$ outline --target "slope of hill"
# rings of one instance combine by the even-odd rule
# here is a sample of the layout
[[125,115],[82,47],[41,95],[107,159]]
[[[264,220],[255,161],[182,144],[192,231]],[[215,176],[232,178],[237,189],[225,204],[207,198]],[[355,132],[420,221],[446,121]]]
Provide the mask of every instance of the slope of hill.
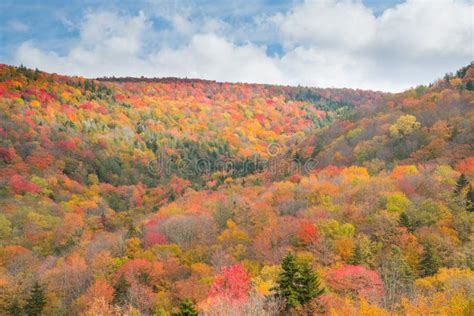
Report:
[[[46,315],[81,314],[99,315],[120,314],[166,315],[193,306],[203,314],[273,315],[285,311],[343,315],[360,313],[451,314],[471,313],[474,309],[474,191],[470,183],[474,180],[474,67],[468,66],[427,87],[423,86],[398,94],[346,89],[330,89],[222,83],[204,80],[109,78],[89,80],[0,65],[0,308],[6,313],[40,306]],[[324,293],[292,298],[275,294],[281,283],[282,263],[290,250],[299,264],[317,272]]]

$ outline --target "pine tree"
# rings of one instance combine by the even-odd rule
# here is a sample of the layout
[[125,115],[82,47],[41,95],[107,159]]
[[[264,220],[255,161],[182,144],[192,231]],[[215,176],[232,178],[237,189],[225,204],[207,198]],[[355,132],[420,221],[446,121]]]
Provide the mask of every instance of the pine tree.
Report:
[[41,313],[43,309],[46,304],[46,300],[44,295],[44,291],[42,287],[39,283],[40,282],[36,281],[32,288],[30,296],[27,300],[24,309],[24,311],[27,316],[36,316],[41,315]]
[[114,287],[114,292],[113,303],[119,305],[125,305],[128,299],[128,293],[130,286],[123,273],[117,282]]
[[474,212],[474,190],[471,185],[470,185],[466,195],[466,210],[469,212]]
[[281,265],[283,270],[279,275],[277,281],[277,288],[276,288],[278,295],[286,299],[288,306],[293,307],[299,305],[298,296],[297,289],[298,291],[298,286],[295,281],[296,281],[296,276],[298,272],[298,268],[295,256],[290,251],[283,260]]
[[18,316],[22,314],[21,311],[21,309],[19,305],[18,299],[14,299],[12,303],[8,306],[7,310],[7,314],[10,316]]
[[458,195],[462,192],[463,189],[469,185],[469,182],[466,177],[464,173],[463,172],[457,181],[456,186],[454,192],[457,196]]
[[283,260],[281,265],[283,270],[278,277],[277,282],[277,287],[274,289],[279,296],[286,299],[287,308],[296,307],[307,303],[314,298],[322,294],[323,290],[320,284],[318,276],[316,275],[308,262],[298,263],[295,256],[290,252]]
[[423,277],[431,276],[433,275],[438,271],[441,266],[441,261],[439,257],[436,252],[436,251],[431,243],[428,243],[425,247],[423,252],[421,261],[420,262],[421,270],[422,268],[421,275]]
[[357,244],[354,248],[354,250],[350,258],[349,259],[349,263],[353,265],[359,265],[363,263],[365,259],[365,257],[359,244]]
[[298,299],[299,303],[302,305],[306,304],[314,298],[323,294],[325,290],[322,288],[318,277],[311,267],[310,263],[306,262],[299,265],[299,272],[296,276],[296,284],[299,284]]
[[179,307],[179,311],[177,313],[173,313],[173,316],[197,316],[198,314],[198,312],[196,310],[192,301],[188,299],[186,299],[181,303]]
[[402,212],[399,217],[399,225],[402,227],[406,227],[411,233],[413,230],[413,229],[412,225],[408,216],[405,212]]

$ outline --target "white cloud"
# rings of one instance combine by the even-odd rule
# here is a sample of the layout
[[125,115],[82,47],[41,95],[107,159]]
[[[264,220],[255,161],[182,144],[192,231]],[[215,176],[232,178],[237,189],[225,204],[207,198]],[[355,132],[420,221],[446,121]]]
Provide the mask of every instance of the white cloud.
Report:
[[350,49],[355,49],[363,47],[369,44],[375,35],[375,18],[371,10],[366,7],[361,3],[355,3],[348,1],[339,2],[328,0],[322,0],[318,1],[307,1],[302,4],[295,7],[289,12],[285,14],[278,14],[269,19],[280,28],[285,42],[290,45],[296,45],[337,48]]
[[23,33],[28,31],[29,30],[29,26],[26,24],[20,21],[16,20],[11,20],[9,21],[8,22],[8,27],[17,32]]
[[[182,9],[180,14],[159,14],[170,22],[171,28],[163,30],[155,30],[150,19],[142,12],[135,16],[122,15],[115,12],[88,13],[79,26],[80,37],[65,55],[39,49],[31,42],[24,42],[17,50],[17,62],[49,71],[92,77],[101,76],[168,76],[195,77],[225,81],[262,82],[298,85],[367,88],[397,91],[422,83],[427,83],[470,62],[473,58],[473,3],[467,1],[441,0],[429,1],[411,0],[384,11],[381,15],[377,16],[359,1],[309,0],[295,5],[290,11],[270,16],[259,15],[252,23],[232,25],[214,17],[194,18],[187,8]],[[266,47],[251,41],[263,41],[280,42],[284,50],[280,57],[271,57],[266,54]]]
[[209,79],[215,79],[223,81],[232,81],[266,83],[279,83],[285,80],[280,71],[277,67],[274,59],[268,57],[263,49],[250,44],[238,46],[214,34],[198,34],[192,37],[190,44],[186,46],[175,50],[169,49],[164,49],[153,55],[150,60],[159,73],[164,76],[199,77]]

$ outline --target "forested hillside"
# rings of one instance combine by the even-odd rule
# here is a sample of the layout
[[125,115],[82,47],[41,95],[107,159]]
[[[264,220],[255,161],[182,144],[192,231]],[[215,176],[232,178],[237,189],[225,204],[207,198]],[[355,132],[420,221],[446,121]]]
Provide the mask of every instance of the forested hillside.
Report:
[[101,78],[96,80],[50,74],[22,67],[0,66],[0,315],[265,315],[310,314],[337,315],[387,315],[395,313],[410,315],[474,315],[474,65],[467,66],[433,83],[396,94],[347,89],[327,89],[216,82],[190,79]]

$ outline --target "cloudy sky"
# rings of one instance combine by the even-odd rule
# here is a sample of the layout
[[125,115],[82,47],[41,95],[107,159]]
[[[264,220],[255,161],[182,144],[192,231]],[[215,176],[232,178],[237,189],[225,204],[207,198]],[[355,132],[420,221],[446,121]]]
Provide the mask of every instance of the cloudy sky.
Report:
[[221,0],[148,0],[126,1],[0,0],[0,63],[19,64],[51,72],[89,77],[106,76],[142,76],[156,77],[169,76],[212,79],[220,81],[266,83],[328,87],[345,87],[392,91],[400,91],[410,87],[431,82],[448,72],[452,72],[474,60],[474,0],[288,0]]

